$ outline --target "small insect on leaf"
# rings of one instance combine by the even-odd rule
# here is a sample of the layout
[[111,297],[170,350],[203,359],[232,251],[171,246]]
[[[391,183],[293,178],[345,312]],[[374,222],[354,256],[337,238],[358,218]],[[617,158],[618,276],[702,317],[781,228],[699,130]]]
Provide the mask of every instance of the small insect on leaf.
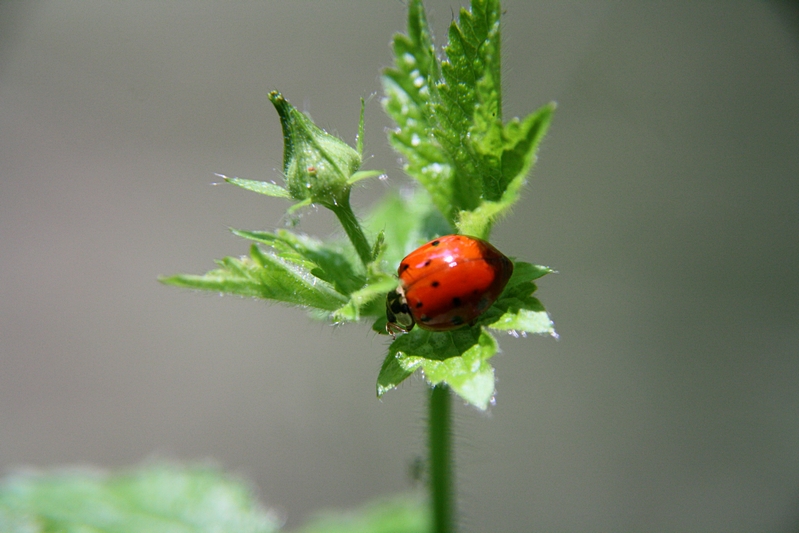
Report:
[[487,241],[463,235],[448,235],[433,240],[412,252],[401,261],[398,270],[400,287],[388,294],[386,303],[387,321],[387,331],[391,334],[410,331],[416,325],[429,331],[448,331],[470,324],[491,307],[503,291],[513,272],[513,262]]

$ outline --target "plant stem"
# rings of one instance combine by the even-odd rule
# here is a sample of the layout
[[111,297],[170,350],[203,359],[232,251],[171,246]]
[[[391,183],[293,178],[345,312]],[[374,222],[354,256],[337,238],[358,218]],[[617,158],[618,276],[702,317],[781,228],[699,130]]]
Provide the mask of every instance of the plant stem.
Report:
[[346,196],[335,204],[323,204],[335,213],[363,264],[366,265],[372,260],[372,252],[371,247],[350,205],[349,198],[349,192],[348,190]]
[[450,391],[446,385],[437,385],[431,389],[429,412],[429,460],[431,500],[433,508],[433,524],[435,533],[453,533],[455,529],[453,522],[454,513],[453,500],[451,426]]

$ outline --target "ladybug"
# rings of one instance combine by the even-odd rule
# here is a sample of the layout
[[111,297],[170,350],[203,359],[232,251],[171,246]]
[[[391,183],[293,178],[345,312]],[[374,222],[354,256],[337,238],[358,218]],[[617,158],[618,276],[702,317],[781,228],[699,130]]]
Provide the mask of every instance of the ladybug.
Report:
[[491,306],[501,294],[513,272],[513,264],[507,257],[486,241],[465,235],[447,235],[431,241],[412,252],[401,261],[398,270],[400,286],[388,293],[386,302],[387,332],[393,335],[398,332],[408,332],[417,324],[424,329],[432,331],[445,331],[452,330],[473,322]]

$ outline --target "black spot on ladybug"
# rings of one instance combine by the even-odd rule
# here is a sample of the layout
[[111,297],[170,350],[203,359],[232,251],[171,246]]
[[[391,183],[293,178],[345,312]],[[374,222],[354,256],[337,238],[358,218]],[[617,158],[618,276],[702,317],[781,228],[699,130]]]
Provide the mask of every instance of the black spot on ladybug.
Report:
[[425,267],[429,266],[430,265],[432,261],[428,259],[423,265]]
[[430,243],[432,247],[433,246],[438,246],[440,244],[440,240],[435,240]]
[[462,317],[458,316],[456,316],[452,318],[451,322],[452,324],[457,326],[461,325],[465,323]]
[[476,288],[472,290],[472,294],[475,295],[479,294],[480,291]]
[[425,322],[426,322],[430,321],[430,317],[426,315],[421,315],[420,317],[420,321]]
[[452,299],[452,303],[454,307],[460,307],[462,304],[462,302],[460,298],[459,297],[455,297]]
[[422,307],[423,307],[423,302],[419,301],[418,301],[415,306],[418,309]]
[[406,263],[401,263],[400,268],[400,273],[405,272],[409,267],[410,266]]
[[440,286],[440,282],[438,281],[433,281],[431,284],[432,287],[436,288]]

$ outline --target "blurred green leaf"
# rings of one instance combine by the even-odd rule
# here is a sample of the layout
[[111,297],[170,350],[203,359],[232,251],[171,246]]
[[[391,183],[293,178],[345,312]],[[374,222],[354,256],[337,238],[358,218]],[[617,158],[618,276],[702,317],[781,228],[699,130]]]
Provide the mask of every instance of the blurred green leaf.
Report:
[[417,497],[410,495],[396,497],[389,499],[382,498],[369,503],[358,509],[351,511],[329,511],[320,513],[307,524],[292,533],[429,533],[432,529],[428,506]]
[[61,471],[12,475],[4,479],[0,487],[0,531],[7,533],[49,533],[64,532],[97,533],[199,533],[208,532],[265,533],[277,531],[280,524],[275,514],[261,507],[253,496],[250,488],[214,469],[199,467],[189,468],[167,465],[159,465],[113,474],[83,471]]

